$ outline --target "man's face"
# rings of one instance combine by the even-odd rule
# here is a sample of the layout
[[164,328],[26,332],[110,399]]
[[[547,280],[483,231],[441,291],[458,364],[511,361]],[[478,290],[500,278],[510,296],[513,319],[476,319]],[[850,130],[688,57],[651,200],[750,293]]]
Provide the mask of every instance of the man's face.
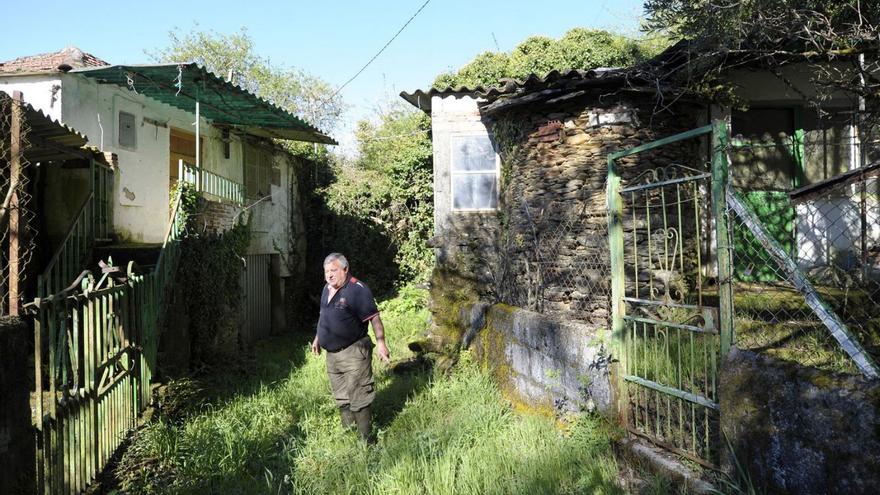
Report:
[[347,268],[342,268],[338,260],[334,260],[329,263],[324,265],[325,282],[335,289],[339,289],[345,282],[347,273]]

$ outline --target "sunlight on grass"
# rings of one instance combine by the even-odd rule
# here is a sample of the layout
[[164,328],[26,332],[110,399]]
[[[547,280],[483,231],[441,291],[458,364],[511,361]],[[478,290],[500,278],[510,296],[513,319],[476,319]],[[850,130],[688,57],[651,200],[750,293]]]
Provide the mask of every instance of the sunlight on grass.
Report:
[[[428,370],[398,376],[376,360],[377,401],[374,405],[379,444],[368,448],[353,434],[342,431],[330,393],[322,357],[306,355],[307,337],[274,339],[257,348],[258,363],[251,372],[221,379],[225,393],[183,419],[155,421],[139,433],[116,472],[122,490],[133,493],[332,493],[407,494],[620,493],[616,484],[617,466],[611,454],[607,433],[599,419],[583,417],[564,433],[549,418],[515,414],[491,379],[465,357],[449,377],[435,376]],[[397,359],[409,355],[405,345],[408,338],[424,330],[428,319],[423,292],[409,289],[381,306],[393,354]],[[282,362],[290,372],[277,377]]]

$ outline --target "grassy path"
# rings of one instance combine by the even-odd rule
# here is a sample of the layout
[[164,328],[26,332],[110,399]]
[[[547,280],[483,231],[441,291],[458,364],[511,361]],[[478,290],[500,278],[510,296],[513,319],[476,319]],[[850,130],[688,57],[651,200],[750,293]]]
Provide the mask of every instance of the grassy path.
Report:
[[[290,337],[265,341],[254,351],[259,360],[213,378],[204,385],[208,399],[183,418],[157,420],[139,432],[116,471],[122,492],[141,493],[470,494],[621,493],[614,482],[618,469],[610,451],[607,435],[598,420],[583,419],[562,429],[553,419],[515,413],[494,384],[465,357],[449,377],[435,377],[427,370],[397,376],[376,361],[377,398],[373,408],[380,438],[377,446],[367,448],[353,434],[341,431],[335,405],[330,398],[323,358],[307,354],[307,339]],[[404,295],[381,305],[394,358],[406,356],[406,338],[423,330],[428,318],[421,294],[404,290]]]

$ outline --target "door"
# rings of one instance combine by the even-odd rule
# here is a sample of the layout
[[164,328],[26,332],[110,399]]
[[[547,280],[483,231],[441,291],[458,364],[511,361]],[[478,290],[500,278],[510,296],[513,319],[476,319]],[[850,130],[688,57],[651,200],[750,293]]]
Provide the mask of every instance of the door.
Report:
[[192,164],[196,164],[196,146],[195,135],[196,134],[172,127],[170,130],[170,141],[169,184],[172,188],[179,178],[179,161],[182,160],[187,163]]

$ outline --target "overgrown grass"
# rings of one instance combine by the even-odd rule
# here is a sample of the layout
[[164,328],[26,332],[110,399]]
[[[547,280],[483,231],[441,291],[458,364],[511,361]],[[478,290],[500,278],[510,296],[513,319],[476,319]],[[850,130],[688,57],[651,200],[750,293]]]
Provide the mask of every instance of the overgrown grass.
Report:
[[[116,471],[121,490],[132,493],[263,493],[466,494],[621,493],[615,481],[619,470],[610,450],[608,435],[600,420],[586,417],[562,430],[552,418],[516,414],[491,380],[465,357],[449,376],[436,376],[428,369],[397,376],[376,360],[377,397],[374,407],[379,443],[368,448],[354,434],[342,431],[335,405],[330,397],[323,357],[307,355],[308,336],[275,339],[258,347],[253,365],[218,376],[205,386],[214,396],[192,414],[177,420],[160,419],[139,432]],[[406,288],[399,297],[381,305],[393,357],[406,357],[406,341],[424,329],[428,319],[423,292]]]

